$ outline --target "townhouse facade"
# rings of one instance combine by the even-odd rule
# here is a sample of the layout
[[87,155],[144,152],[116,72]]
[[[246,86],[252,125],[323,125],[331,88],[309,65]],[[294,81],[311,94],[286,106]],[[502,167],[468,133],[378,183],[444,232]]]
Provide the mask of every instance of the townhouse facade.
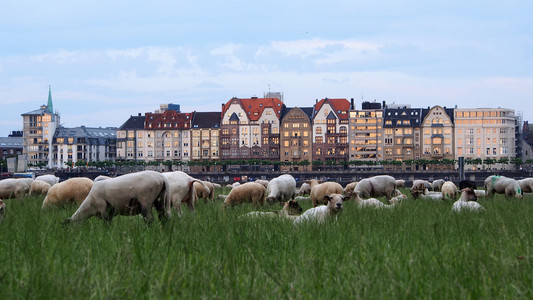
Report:
[[313,160],[325,162],[328,161],[342,162],[348,160],[348,136],[349,118],[350,102],[346,99],[330,99],[326,98],[319,101],[317,100],[314,106],[313,119]]
[[[442,160],[444,159],[451,160],[455,159],[455,156],[453,136],[454,126],[453,127],[454,110],[445,107],[437,106],[433,106],[435,107],[424,109],[422,113],[423,117],[421,128],[421,153],[420,158],[427,160]],[[450,169],[454,167],[452,164],[448,165],[433,166],[434,169]]]
[[310,171],[313,158],[312,137],[312,131],[313,107],[292,107],[284,110],[281,122],[280,141],[280,161],[291,163],[282,166],[281,169],[285,171]]
[[376,162],[383,159],[383,145],[382,141],[383,129],[383,104],[376,102],[362,102],[361,109],[357,110],[352,100],[351,106],[354,108],[350,110],[349,125],[349,160],[367,161]]

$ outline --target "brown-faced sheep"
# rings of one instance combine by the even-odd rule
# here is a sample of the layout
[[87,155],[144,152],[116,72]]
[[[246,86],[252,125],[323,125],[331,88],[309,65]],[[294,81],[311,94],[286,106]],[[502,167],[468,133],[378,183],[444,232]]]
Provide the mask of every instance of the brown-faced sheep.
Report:
[[234,187],[230,192],[224,201],[223,207],[239,205],[243,203],[253,203],[255,206],[264,205],[266,200],[266,188],[261,184],[253,182],[247,182],[247,183]]
[[89,193],[93,185],[93,181],[91,179],[84,177],[78,177],[76,178],[71,178],[67,180],[60,183],[56,184],[49,189],[48,193],[43,202],[42,207],[43,209],[54,206],[59,206],[71,203],[75,203],[79,205],[82,203]]
[[30,188],[29,195],[46,195],[51,187],[51,185],[47,182],[39,180],[34,180],[31,185]]
[[432,191],[433,189],[432,184],[425,180],[414,180],[412,186],[410,190],[411,196],[412,194],[414,198],[417,198],[419,195],[424,194],[426,189],[429,191]]
[[335,182],[330,182],[318,183],[318,181],[314,179],[309,182],[311,187],[310,198],[313,205],[315,207],[320,204],[327,204],[331,198],[329,196],[333,194],[343,194],[343,189],[341,185]]

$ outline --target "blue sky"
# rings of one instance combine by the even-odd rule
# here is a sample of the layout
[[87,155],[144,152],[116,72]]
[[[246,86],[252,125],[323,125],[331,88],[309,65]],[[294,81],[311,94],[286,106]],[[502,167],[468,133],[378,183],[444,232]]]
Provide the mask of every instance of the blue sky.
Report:
[[23,129],[21,114],[38,108],[47,101],[48,85],[52,86],[54,108],[60,113],[63,126],[120,126],[131,115],[153,111],[162,103],[179,103],[183,111],[219,111],[223,103],[234,97],[262,96],[269,90],[283,92],[286,106],[310,106],[323,97],[355,99],[357,109],[361,104],[361,99],[423,107],[438,105],[463,108],[504,107],[523,113],[525,120],[533,121],[533,4],[529,1],[298,1],[269,1],[261,4],[251,1],[44,1],[5,0],[0,8],[0,136],[6,136],[10,131]]

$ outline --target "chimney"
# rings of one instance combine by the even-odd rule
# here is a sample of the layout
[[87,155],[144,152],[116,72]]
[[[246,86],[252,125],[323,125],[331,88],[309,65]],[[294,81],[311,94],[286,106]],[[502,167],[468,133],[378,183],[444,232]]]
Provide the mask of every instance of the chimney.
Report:
[[319,103],[318,102],[318,99],[317,98],[315,104]]
[[386,102],[384,101],[382,101],[383,108],[387,107],[386,106]]
[[354,102],[354,98],[351,98],[351,110],[354,110],[355,109]]
[[139,118],[141,115],[141,113],[138,113]]

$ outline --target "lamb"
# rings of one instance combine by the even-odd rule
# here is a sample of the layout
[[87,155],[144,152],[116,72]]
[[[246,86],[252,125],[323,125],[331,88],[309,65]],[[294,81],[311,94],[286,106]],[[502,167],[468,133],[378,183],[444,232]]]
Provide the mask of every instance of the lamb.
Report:
[[266,187],[264,188],[268,188],[269,182],[270,181],[266,180],[259,179],[254,181],[254,182],[261,184],[264,186]]
[[522,191],[522,193],[532,193],[533,191],[533,178],[524,178],[526,179],[517,180],[517,181],[519,184]]
[[243,216],[250,217],[279,217],[292,220],[296,219],[302,212],[302,208],[297,201],[293,200],[289,200],[289,201],[280,203],[283,207],[280,211],[272,212],[264,212],[256,211],[248,213]]
[[430,191],[434,190],[433,189],[432,184],[425,180],[414,180],[411,188],[410,191],[414,198],[416,198],[420,195],[424,193],[427,188]]
[[452,209],[451,207],[452,212],[460,212],[465,210],[476,211],[483,211],[485,210],[480,204],[476,202],[477,198],[474,192],[475,191],[470,188],[466,188],[462,190],[461,191],[461,195],[459,199],[453,204]]
[[401,179],[397,180],[395,180],[396,186],[397,188],[401,188],[405,187],[405,180]]
[[492,197],[495,193],[504,194],[508,197],[512,197],[521,198],[522,196],[522,192],[521,188],[519,184],[516,180],[504,176],[492,175],[485,179],[484,184],[486,193],[488,197]]
[[311,187],[309,183],[305,182],[301,185],[301,186],[297,193],[297,196],[302,196],[309,195],[311,190]]
[[55,184],[59,183],[60,179],[61,178],[54,176],[56,175],[48,174],[49,175],[44,175],[38,176],[34,179],[46,182],[51,186],[52,186]]
[[309,183],[311,187],[310,198],[314,208],[315,207],[320,204],[324,204],[328,203],[330,198],[329,196],[333,194],[343,194],[343,189],[341,185],[335,182],[330,182],[318,183],[317,179],[312,179]]
[[193,183],[193,187],[195,191],[197,200],[198,199],[204,199],[205,204],[209,200],[213,201],[214,199],[214,188],[213,184],[207,181],[199,181]]
[[354,194],[354,190],[358,183],[356,180],[355,182],[353,182],[349,183],[345,186],[344,191],[345,198],[350,199]]
[[47,182],[39,180],[34,180],[31,185],[30,188],[29,195],[46,195],[51,187],[51,185]]
[[396,190],[396,181],[393,176],[385,175],[379,175],[369,178],[363,179],[358,183],[354,189],[354,193],[357,192],[361,198],[363,198],[386,196],[388,200],[395,196]]
[[446,181],[443,179],[436,179],[438,180],[434,180],[431,184],[432,184],[433,191],[438,192],[440,192],[442,188],[442,186]]
[[49,190],[44,200],[42,206],[42,210],[53,206],[58,206],[65,205],[71,203],[75,203],[78,205],[80,205],[88,195],[93,185],[93,181],[91,179],[84,177],[78,177],[72,178],[57,184],[53,185]]
[[286,201],[290,199],[294,199],[296,191],[296,182],[293,176],[289,174],[285,174],[278,177],[274,178],[268,183],[267,190],[267,195],[266,201],[270,203],[274,201],[278,201],[281,202]]
[[228,195],[224,201],[223,207],[232,206],[244,203],[253,203],[255,206],[264,205],[266,200],[266,188],[262,185],[258,183],[252,182],[247,182],[247,183],[234,187]]
[[17,179],[9,178],[0,181],[0,199],[9,199],[14,198],[21,199],[29,192],[31,183],[33,180],[30,181],[26,179]]
[[294,224],[300,224],[305,222],[314,221],[318,223],[324,223],[328,219],[330,219],[335,216],[341,212],[343,208],[343,204],[344,196],[340,194],[332,194],[324,196],[328,199],[327,205],[323,205],[306,210],[303,214],[299,216],[294,220]]
[[454,183],[450,181],[446,181],[442,186],[442,198],[445,199],[455,199],[458,190]]
[[358,207],[361,208],[373,207],[374,208],[391,208],[397,204],[401,202],[401,201],[405,196],[404,197],[400,196],[393,197],[390,201],[391,205],[387,205],[375,198],[364,199],[364,200],[360,198],[359,193],[360,192],[354,192],[354,197],[357,204],[358,202]]
[[429,191],[427,188],[423,194],[420,194],[420,198],[422,199],[429,200],[441,200],[443,199],[443,195],[442,192],[438,191],[440,192]]

